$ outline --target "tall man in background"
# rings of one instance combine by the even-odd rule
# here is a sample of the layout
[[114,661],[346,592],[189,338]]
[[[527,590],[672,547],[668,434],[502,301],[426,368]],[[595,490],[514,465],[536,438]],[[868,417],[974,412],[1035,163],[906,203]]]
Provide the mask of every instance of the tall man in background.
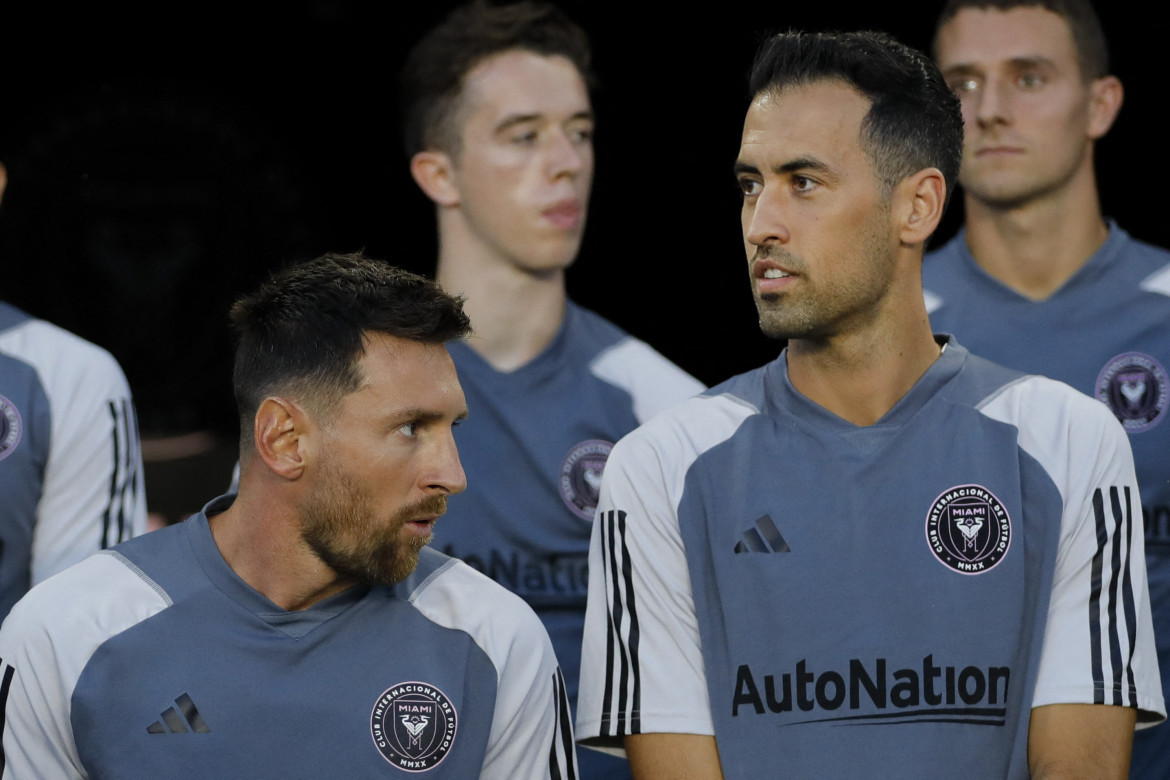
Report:
[[[962,101],[966,143],[960,177],[966,210],[965,230],[925,260],[925,294],[934,330],[955,334],[972,352],[1011,367],[1059,379],[1105,403],[1128,432],[1135,459],[1145,521],[1150,590],[1161,668],[1170,671],[1170,426],[1170,253],[1134,240],[1114,222],[1102,218],[1094,169],[1094,143],[1109,131],[1122,103],[1122,84],[1110,74],[1105,35],[1088,0],[1045,2],[954,0],[944,7],[936,30],[935,55],[946,80]],[[1137,733],[1132,767],[1134,777],[1170,777],[1170,732],[1162,727]]]
[[969,354],[954,338],[932,337],[920,287],[923,246],[938,225],[962,153],[959,104],[927,57],[879,34],[789,34],[766,40],[756,58],[736,173],[743,195],[743,239],[762,330],[789,344],[777,360],[674,407],[618,442],[605,476],[594,539],[577,732],[587,745],[627,750],[636,778],[727,777],[1123,777],[1134,724],[1165,718],[1153,644],[1132,459],[1126,437],[1103,406],[1059,383],[1007,369]]
[[[6,616],[14,603],[33,585],[98,551],[146,531],[146,513],[139,432],[128,385],[119,365],[108,352],[68,332],[0,301],[0,621]],[[7,183],[7,170],[0,164],[0,198]]]
[[[438,280],[447,289],[464,295],[475,330],[469,341],[450,346],[472,413],[458,434],[469,489],[453,502],[435,541],[442,551],[460,557],[528,600],[549,629],[574,702],[585,604],[588,543],[601,474],[613,442],[658,411],[701,390],[702,386],[644,343],[566,298],[565,272],[577,256],[586,222],[593,168],[590,50],[584,31],[551,5],[527,2],[498,8],[479,2],[458,8],[411,51],[402,75],[405,142],[413,178],[435,204],[439,236]],[[621,766],[582,763],[582,775],[611,777]]]

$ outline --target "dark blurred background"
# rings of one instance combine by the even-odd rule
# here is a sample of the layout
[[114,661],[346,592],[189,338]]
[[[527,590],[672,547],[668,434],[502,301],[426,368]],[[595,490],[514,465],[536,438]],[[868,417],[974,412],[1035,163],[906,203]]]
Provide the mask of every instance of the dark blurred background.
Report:
[[[359,250],[421,273],[434,272],[432,208],[412,184],[398,140],[394,79],[409,44],[456,3],[391,4],[360,0],[295,0],[279,4],[203,2],[95,5],[84,9],[14,3],[5,9],[0,62],[0,158],[8,166],[9,184],[0,213],[0,297],[113,351],[127,373],[138,404],[152,509],[174,522],[227,486],[235,456],[236,423],[230,389],[230,342],[225,315],[232,300],[280,265],[331,251]],[[778,346],[759,335],[747,283],[738,222],[738,195],[731,172],[746,102],[745,76],[760,35],[777,29],[882,29],[919,48],[927,48],[939,3],[870,4],[862,11],[835,4],[723,3],[685,14],[678,4],[572,2],[558,3],[591,33],[601,87],[595,96],[597,169],[587,237],[569,280],[571,296],[643,338],[709,385],[773,358]],[[1099,7],[1127,98],[1119,122],[1097,149],[1104,209],[1139,239],[1170,246],[1158,179],[1167,169],[1154,118],[1162,80],[1147,72],[1162,36],[1128,4]],[[961,223],[961,203],[954,203],[938,243]]]

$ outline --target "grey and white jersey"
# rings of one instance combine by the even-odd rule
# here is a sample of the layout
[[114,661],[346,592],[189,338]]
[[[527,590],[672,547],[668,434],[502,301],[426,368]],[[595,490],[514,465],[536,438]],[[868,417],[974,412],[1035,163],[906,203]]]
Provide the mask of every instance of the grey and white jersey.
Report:
[[0,621],[31,586],[94,553],[146,531],[146,510],[138,431],[129,389],[120,367],[109,353],[58,327],[0,302]]
[[787,378],[786,356],[667,411],[617,444],[606,472],[591,551],[590,591],[577,725],[583,744],[619,750],[624,735],[655,732],[714,734],[726,776],[830,777],[893,773],[908,777],[947,777],[958,764],[971,777],[1027,777],[1027,727],[1032,706],[1081,701],[1137,708],[1143,724],[1165,717],[1151,628],[1133,463],[1123,430],[1101,405],[1049,379],[1018,374],[974,357],[952,340],[921,380],[877,424],[858,428],[797,393]]
[[538,619],[522,601],[457,561],[425,548],[413,576],[393,587],[353,588],[302,611],[286,612],[250,587],[223,561],[203,513],[179,525],[152,533],[91,558],[33,589],[14,609],[0,632],[1,697],[5,699],[2,778],[329,777],[574,778],[575,764],[567,697],[551,645]]

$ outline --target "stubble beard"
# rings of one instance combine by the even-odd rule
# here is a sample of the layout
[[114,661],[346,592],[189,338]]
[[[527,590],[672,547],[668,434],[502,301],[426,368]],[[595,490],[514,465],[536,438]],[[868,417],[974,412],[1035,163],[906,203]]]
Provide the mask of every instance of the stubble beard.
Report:
[[839,332],[842,322],[864,316],[884,294],[893,273],[893,255],[881,231],[887,224],[888,212],[887,208],[884,213],[880,210],[869,223],[857,229],[861,232],[853,261],[866,263],[867,273],[855,275],[831,289],[819,289],[807,273],[808,263],[778,245],[763,245],[758,248],[754,259],[769,258],[800,274],[799,287],[794,293],[755,294],[760,327],[765,336],[779,340],[797,339],[815,341],[830,337]]
[[[998,167],[968,162],[960,168],[959,183],[967,200],[974,201],[990,211],[1013,211],[1050,197],[1065,190],[1087,164],[1091,170],[1092,156],[1073,160],[1065,167],[1054,170],[1036,170],[1033,163],[1026,159],[1010,165],[1005,163]],[[965,148],[964,159],[971,160]]]
[[301,537],[315,555],[341,578],[369,585],[393,585],[407,578],[416,568],[421,549],[430,543],[432,536],[422,537],[412,534],[403,539],[403,526],[411,520],[424,516],[443,514],[446,508],[446,495],[434,495],[400,509],[387,521],[380,521],[374,516],[369,495],[348,475],[334,471],[329,474],[319,489],[312,494],[302,511]]

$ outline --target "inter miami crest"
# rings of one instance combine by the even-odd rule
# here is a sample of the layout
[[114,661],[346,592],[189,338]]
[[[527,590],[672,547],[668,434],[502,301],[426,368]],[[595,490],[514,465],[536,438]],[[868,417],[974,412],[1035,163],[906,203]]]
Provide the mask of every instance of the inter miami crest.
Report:
[[991,570],[1004,558],[1010,546],[1011,536],[1011,522],[1006,509],[996,496],[984,487],[976,484],[954,486],[937,497],[927,514],[926,529],[927,541],[934,556],[947,567],[962,574],[981,574]]
[[559,479],[559,487],[562,498],[570,510],[580,518],[591,522],[598,503],[602,473],[613,446],[610,442],[599,440],[587,440],[574,445],[566,455],[561,465]]
[[371,733],[375,744],[386,760],[400,769],[411,772],[421,772],[429,770],[440,764],[450,751],[456,735],[457,715],[454,707],[445,694],[434,686],[420,682],[404,682],[387,689],[376,700],[371,717]]
[[1165,369],[1151,356],[1136,352],[1128,352],[1112,358],[1101,371],[1095,386],[1095,396],[1107,405],[1129,433],[1137,433],[1150,429],[1161,421],[1166,412],[1170,390]]
[[0,460],[5,459],[16,448],[22,437],[22,419],[18,410],[9,399],[0,394]]

